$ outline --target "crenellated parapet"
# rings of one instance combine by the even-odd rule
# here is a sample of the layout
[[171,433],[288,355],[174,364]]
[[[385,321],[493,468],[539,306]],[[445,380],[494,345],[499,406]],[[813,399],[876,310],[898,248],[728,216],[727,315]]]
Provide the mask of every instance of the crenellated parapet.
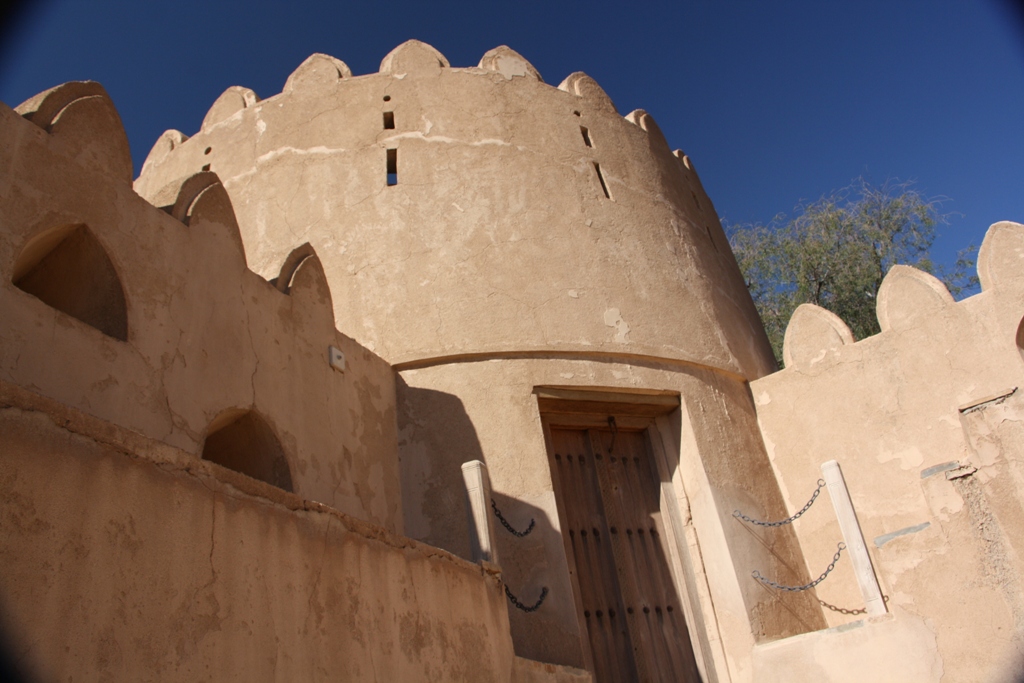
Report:
[[[282,260],[274,283],[249,270],[233,203],[217,172],[200,170],[163,186],[147,201],[133,192],[127,139],[113,104],[98,83],[69,83],[41,94],[14,110],[0,104],[0,195],[0,312],[0,383],[12,391],[25,391],[339,510],[395,530],[401,530],[394,417],[394,374],[385,362],[335,329],[331,290],[314,249],[300,245]],[[221,113],[246,103],[246,93],[233,91],[215,106]],[[169,154],[187,142],[183,135],[165,134],[159,143]]]
[[419,41],[407,41],[385,56],[377,74],[353,75],[344,62],[326,55],[311,55],[289,78],[282,93],[261,100],[251,90],[233,86],[216,100],[194,137],[170,130],[157,141],[134,188],[150,200],[166,186],[205,169],[217,173],[234,204],[249,266],[268,279],[291,250],[307,241],[317,250],[335,297],[335,324],[399,368],[468,357],[498,357],[510,354],[609,355],[706,366],[744,377],[758,377],[774,369],[770,351],[711,203],[686,156],[672,150],[652,117],[639,109],[623,118],[597,81],[578,71],[553,88],[524,57],[505,45],[486,52],[475,67],[453,68],[441,52]]
[[933,275],[909,266],[896,265],[885,276],[878,293],[876,312],[881,333],[856,343],[848,326],[836,315],[814,304],[802,304],[795,312],[786,330],[783,350],[785,366],[799,371],[814,373],[841,361],[846,346],[862,343],[873,348],[883,344],[887,336],[923,329],[944,319],[963,319],[962,313],[978,311],[983,302],[991,301],[992,305],[981,310],[995,319],[988,321],[976,320],[961,329],[964,336],[989,335],[993,324],[1013,331],[1003,340],[1007,345],[1016,343],[1016,334],[1024,308],[1021,304],[1024,290],[1024,226],[1009,221],[992,224],[987,232],[978,256],[977,270],[983,294],[956,303],[945,285]]
[[[961,653],[952,656],[942,639],[954,639],[968,617],[950,606],[947,595],[956,592],[956,604],[984,605],[985,619],[971,621],[974,636],[986,640],[1013,629],[1024,585],[1018,517],[1024,500],[1018,483],[1024,439],[1024,361],[1024,225],[1003,221],[990,226],[979,253],[977,266],[982,292],[958,302],[936,277],[911,267],[895,265],[885,277],[876,299],[880,333],[856,341],[843,319],[824,309],[807,303],[796,310],[787,328],[784,344],[784,370],[750,383],[763,438],[789,509],[798,509],[821,475],[821,464],[832,459],[840,463],[890,613],[895,614],[894,631],[909,640],[922,661],[942,655],[946,674],[954,678],[989,677],[1006,655],[999,647],[983,656]],[[794,524],[810,571],[828,561],[840,536],[834,517],[827,512],[806,515]],[[816,591],[821,601],[845,609],[825,612],[832,627],[859,618],[848,611],[863,606],[850,565],[840,566]]]

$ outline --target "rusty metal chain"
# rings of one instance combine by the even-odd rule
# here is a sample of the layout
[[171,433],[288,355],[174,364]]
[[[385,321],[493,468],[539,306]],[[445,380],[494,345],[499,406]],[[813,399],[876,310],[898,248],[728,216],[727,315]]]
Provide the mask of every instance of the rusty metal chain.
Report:
[[813,504],[819,495],[822,489],[825,485],[824,479],[819,479],[817,483],[817,488],[803,508],[792,516],[784,520],[773,522],[768,522],[756,520],[749,517],[744,514],[739,510],[734,510],[733,515],[735,517],[752,524],[765,527],[776,527],[785,525],[791,523],[804,514]]
[[547,587],[543,587],[539,598],[533,606],[527,606],[522,603],[512,594],[507,585],[505,585],[504,589],[507,597],[514,606],[524,612],[529,613],[533,612],[540,608],[549,593],[549,589]]
[[492,497],[491,501],[491,505],[495,515],[504,527],[511,533],[516,536],[521,538],[531,533],[535,526],[535,519],[531,519],[529,524],[525,531],[520,532],[513,528],[509,522],[505,518],[497,507],[494,499]]
[[752,571],[752,576],[764,584],[780,590],[792,592],[799,592],[807,590],[814,587],[823,581],[834,569],[836,564],[839,560],[842,552],[846,547],[844,543],[840,542],[837,546],[837,550],[832,561],[821,575],[815,580],[803,586],[787,586],[779,584],[762,576],[758,570]]
[[819,599],[819,603],[824,607],[832,611],[846,615],[858,615],[866,613],[866,608],[851,609],[839,607],[836,606]]
[[[824,607],[832,611],[847,615],[855,615],[866,614],[866,608],[858,608],[856,609],[844,608],[833,605],[824,601],[819,598],[819,603]],[[887,604],[889,601],[889,596],[883,595],[883,602]]]

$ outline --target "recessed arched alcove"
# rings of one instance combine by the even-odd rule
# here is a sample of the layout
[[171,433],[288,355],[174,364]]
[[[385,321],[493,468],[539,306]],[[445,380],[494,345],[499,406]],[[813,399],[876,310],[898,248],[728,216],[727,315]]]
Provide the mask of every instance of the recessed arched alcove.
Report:
[[12,281],[14,285],[54,308],[89,325],[115,339],[126,341],[128,329],[126,301],[120,279],[107,253],[87,226],[71,224],[50,229],[35,236],[23,249],[14,267]]
[[280,443],[270,426],[254,411],[231,410],[223,413],[211,424],[203,447],[202,458],[290,492],[293,488],[288,460]]

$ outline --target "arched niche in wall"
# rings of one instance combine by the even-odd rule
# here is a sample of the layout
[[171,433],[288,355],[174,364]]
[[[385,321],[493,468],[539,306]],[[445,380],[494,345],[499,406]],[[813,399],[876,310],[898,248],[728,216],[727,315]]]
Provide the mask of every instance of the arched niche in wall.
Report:
[[13,284],[52,307],[89,325],[115,339],[127,341],[128,330],[126,300],[121,282],[108,254],[87,226],[80,224],[72,224],[49,229],[32,238],[24,248],[15,264],[12,277]]
[[202,458],[292,493],[293,487],[289,464],[283,448],[270,426],[254,411],[229,410],[223,413],[211,423],[203,448]]

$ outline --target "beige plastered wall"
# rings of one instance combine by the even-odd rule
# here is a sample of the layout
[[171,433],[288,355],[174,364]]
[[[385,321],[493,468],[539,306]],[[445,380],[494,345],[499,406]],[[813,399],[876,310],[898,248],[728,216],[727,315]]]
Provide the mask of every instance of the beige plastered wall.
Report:
[[[694,489],[703,506],[705,540],[723,593],[705,609],[722,611],[739,679],[749,675],[749,649],[755,639],[814,628],[820,617],[798,596],[791,611],[735,572],[733,552],[744,566],[775,566],[781,556],[798,576],[806,570],[788,530],[759,541],[728,518],[736,499],[757,510],[783,510],[758,439],[744,382],[776,369],[767,341],[715,213],[688,157],[670,148],[650,114],[638,110],[623,118],[598,84],[580,72],[552,88],[522,56],[503,46],[487,53],[476,68],[453,68],[435,48],[410,40],[385,57],[377,74],[354,76],[338,58],[314,54],[289,77],[283,92],[263,100],[246,87],[231,87],[214,103],[196,135],[168,131],[155,143],[134,189],[159,205],[180,180],[207,167],[218,174],[234,204],[250,267],[269,279],[292,249],[307,241],[317,250],[332,290],[336,326],[399,369],[400,441],[407,533],[467,556],[468,543],[459,466],[468,459],[486,460],[499,494],[517,502],[512,511],[528,523],[534,508],[550,530],[502,553],[509,585],[528,602],[550,583],[550,603],[533,615],[512,614],[517,651],[527,657],[579,665],[582,654],[540,424],[531,390],[540,383],[590,386],[589,371],[574,381],[559,377],[569,359],[602,357],[602,384],[621,387],[634,362],[713,368],[729,380],[707,380],[729,398],[683,397],[701,408],[696,422],[706,433],[687,442],[695,469],[715,482]],[[507,359],[547,355],[563,360],[524,366]],[[388,150],[396,150],[397,185],[387,185]],[[727,429],[733,411],[746,416],[747,431]],[[507,400],[519,406],[514,419],[497,407]],[[698,449],[707,447],[716,458],[703,461]],[[717,437],[738,449],[709,445]],[[394,129],[385,128],[385,113],[393,115]]]
[[[988,681],[1018,680],[1024,660],[1024,547],[1024,451],[1024,363],[1021,356],[1021,324],[1024,306],[1024,225],[1000,222],[989,229],[977,260],[983,292],[957,303],[934,277],[899,265],[888,274],[877,299],[881,333],[855,343],[842,320],[810,305],[797,310],[785,337],[786,370],[750,383],[765,444],[789,510],[798,510],[815,487],[822,461],[836,459],[842,468],[890,614],[865,621],[863,615],[825,610],[830,625],[848,628],[776,643],[757,654],[759,676],[772,681],[769,672],[783,665],[807,677],[785,680],[855,680]],[[842,537],[825,494],[795,525],[810,575],[817,576],[826,567]],[[819,600],[853,611],[865,606],[847,556],[815,591]],[[911,663],[918,669],[912,677],[905,667]]]
[[[231,203],[214,174],[199,172],[169,190],[160,210],[132,192],[126,140],[115,110],[100,85],[74,82],[43,93],[15,111],[0,105],[3,197],[0,240],[0,372],[0,599],[4,634],[21,667],[41,680],[117,680],[588,681],[585,671],[514,658],[501,579],[493,572],[395,533],[402,525],[396,450],[394,373],[384,361],[334,329],[330,291],[315,253],[300,249],[283,264],[276,283],[248,271]],[[116,339],[13,286],[15,265],[53,228],[84,225],[113,265],[127,304],[127,340]],[[281,439],[292,473],[295,495],[198,458],[210,421],[232,410],[255,410]],[[328,365],[328,345],[345,353],[343,372]]]
[[4,447],[0,463],[0,592],[7,643],[34,680],[161,681],[466,681],[581,681],[590,679],[553,666],[546,670],[514,662],[501,579],[459,558],[194,457],[188,453],[4,383],[0,385],[0,427]]
[[[255,410],[271,427],[284,448],[296,494],[400,533],[402,526],[394,410],[394,373],[384,361],[334,328],[330,290],[315,254],[301,263],[286,294],[248,269],[230,201],[214,174],[200,174],[175,188],[164,212],[133,192],[127,142],[115,110],[100,85],[69,83],[18,108],[28,119],[0,103],[0,196],[0,321],[0,378],[198,457],[212,422],[227,411]],[[127,341],[117,340],[51,306],[13,285],[14,270],[27,246],[49,231],[70,225],[85,225],[109,257],[120,280],[127,307]],[[339,348],[347,358],[344,373],[328,364],[328,346]],[[56,110],[55,119],[31,121],[34,110]]]

